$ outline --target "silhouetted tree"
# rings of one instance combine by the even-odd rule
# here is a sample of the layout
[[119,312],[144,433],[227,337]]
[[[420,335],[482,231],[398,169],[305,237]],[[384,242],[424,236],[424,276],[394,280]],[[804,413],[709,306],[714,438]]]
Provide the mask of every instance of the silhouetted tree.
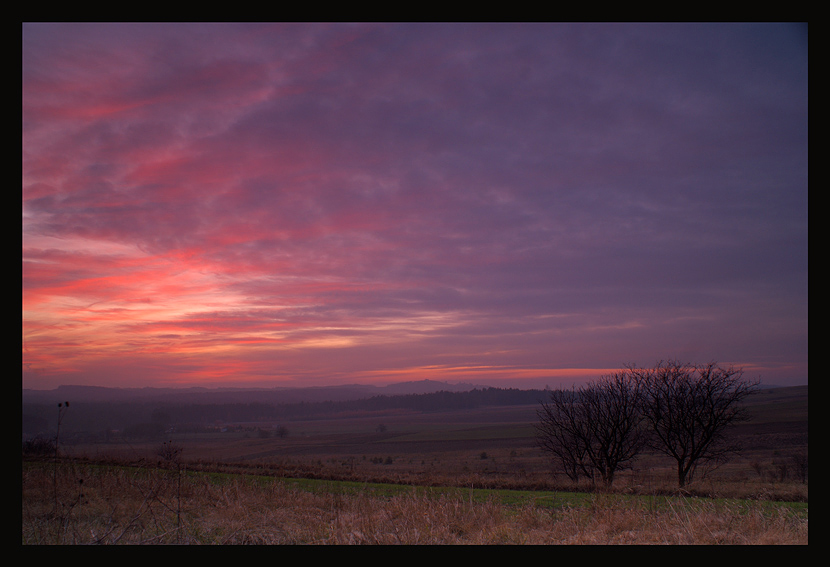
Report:
[[676,461],[678,483],[681,488],[691,481],[695,471],[701,465],[718,464],[740,448],[728,440],[727,433],[730,427],[749,418],[742,403],[753,391],[759,382],[745,380],[741,369],[719,367],[714,363],[699,365],[669,361],[659,363],[652,369],[629,369],[643,386],[642,414],[651,434],[650,443],[653,449],[670,457]]
[[587,423],[580,405],[575,401],[577,396],[576,391],[553,390],[549,393],[548,402],[541,402],[541,408],[536,411],[539,421],[536,425],[536,440],[539,447],[553,456],[554,460],[558,460],[565,474],[573,481],[578,481],[581,476],[592,478],[593,474],[588,465],[587,452]]
[[644,438],[640,412],[640,384],[628,370],[606,376],[572,391],[555,390],[550,392],[548,401],[543,403],[538,411],[537,442],[542,449],[552,454],[569,477],[576,482],[583,475],[593,480],[598,476],[606,486],[611,486],[616,472],[628,466],[638,455],[644,444]]

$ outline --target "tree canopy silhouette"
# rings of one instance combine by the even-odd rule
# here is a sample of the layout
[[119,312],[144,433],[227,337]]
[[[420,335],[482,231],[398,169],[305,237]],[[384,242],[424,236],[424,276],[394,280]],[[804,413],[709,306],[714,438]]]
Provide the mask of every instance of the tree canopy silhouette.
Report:
[[681,488],[691,481],[698,467],[722,462],[741,447],[729,440],[728,431],[733,425],[748,418],[742,401],[755,390],[758,382],[745,380],[741,369],[719,367],[716,363],[700,364],[660,361],[652,368],[639,368],[630,364],[621,371],[570,391],[554,390],[537,412],[537,444],[545,451],[551,454],[568,477],[575,481],[582,477],[601,480],[610,487],[617,471],[628,466],[646,446],[675,460],[678,483]]

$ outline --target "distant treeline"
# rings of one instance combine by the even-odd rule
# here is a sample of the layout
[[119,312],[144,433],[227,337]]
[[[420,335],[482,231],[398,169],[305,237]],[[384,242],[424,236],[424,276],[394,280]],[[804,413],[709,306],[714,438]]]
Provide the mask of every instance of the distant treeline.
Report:
[[[358,400],[279,403],[247,402],[221,403],[169,403],[157,401],[115,402],[73,402],[61,425],[62,437],[65,432],[86,432],[98,434],[103,431],[118,430],[134,431],[139,430],[158,431],[165,427],[203,426],[234,423],[281,422],[306,419],[317,419],[388,410],[405,410],[425,412],[472,409],[481,407],[536,404],[547,399],[548,392],[544,390],[523,390],[508,388],[484,388],[460,392],[442,391],[424,394],[380,395]],[[47,434],[54,429],[57,416],[55,405],[47,404],[23,404],[23,435]]]
[[536,404],[547,399],[547,392],[543,390],[528,390],[493,388],[485,388],[461,392],[440,391],[433,393],[389,396],[381,395],[360,400],[331,402],[303,403],[280,406],[274,409],[284,412],[282,415],[289,418],[303,418],[322,417],[339,414],[346,412],[375,411],[394,409],[403,409],[426,412],[477,408],[481,407]]

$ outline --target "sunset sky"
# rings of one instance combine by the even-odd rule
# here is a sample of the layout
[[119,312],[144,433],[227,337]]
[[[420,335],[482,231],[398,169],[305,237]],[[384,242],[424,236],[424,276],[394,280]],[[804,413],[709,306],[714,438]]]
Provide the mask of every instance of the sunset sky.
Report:
[[23,388],[49,389],[64,384],[115,386],[309,386],[432,379],[508,387],[568,386],[634,364],[644,367],[665,359],[735,365],[767,384],[807,384],[807,124],[807,29],[804,25],[779,24],[32,24],[22,25],[23,180],[22,217]]

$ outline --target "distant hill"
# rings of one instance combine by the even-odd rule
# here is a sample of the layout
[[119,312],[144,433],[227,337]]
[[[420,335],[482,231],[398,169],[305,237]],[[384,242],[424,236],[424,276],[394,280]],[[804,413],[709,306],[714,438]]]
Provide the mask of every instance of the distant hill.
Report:
[[426,379],[419,381],[410,381],[392,384],[379,388],[377,394],[382,395],[416,394],[433,393],[441,391],[454,392],[458,392],[469,391],[475,389],[481,389],[485,388],[484,386],[462,383],[464,384],[451,384],[444,382]]
[[[151,388],[126,389],[76,386],[65,386],[49,391],[23,391],[22,426],[24,439],[35,434],[47,434],[54,428],[57,402],[69,401],[71,405],[63,421],[63,432],[85,432],[99,436],[103,432],[160,423],[179,426],[205,426],[220,423],[278,423],[296,420],[315,419],[374,414],[379,415],[383,412],[437,412],[501,406],[535,405],[547,398],[547,391],[453,385],[437,381],[424,380],[383,387],[355,385],[318,388],[274,389],[213,389],[199,388],[177,389]],[[764,389],[748,400],[748,406],[774,406],[783,411],[788,403],[807,399],[807,385],[795,387]]]
[[126,388],[74,385],[63,385],[51,390],[40,390],[24,389],[22,393],[24,403],[35,404],[65,402],[118,402],[155,401],[171,403],[215,404],[220,403],[263,403],[280,404],[291,403],[357,400],[374,396],[435,393],[440,391],[461,392],[485,387],[468,384],[453,384],[431,380],[404,382],[381,386],[355,384],[335,386],[285,388],[209,388],[201,387],[179,388]]
[[524,390],[452,385],[432,380],[397,384],[394,388],[363,386],[275,390],[187,389],[183,390],[146,388],[130,389],[66,386],[47,392],[25,391],[23,398],[22,426],[24,438],[49,433],[54,427],[56,402],[69,401],[71,405],[62,422],[63,432],[81,432],[100,436],[108,431],[156,427],[173,425],[179,427],[202,427],[223,423],[279,422],[393,411],[424,412],[451,411],[491,406],[536,404],[546,396],[544,390]]

